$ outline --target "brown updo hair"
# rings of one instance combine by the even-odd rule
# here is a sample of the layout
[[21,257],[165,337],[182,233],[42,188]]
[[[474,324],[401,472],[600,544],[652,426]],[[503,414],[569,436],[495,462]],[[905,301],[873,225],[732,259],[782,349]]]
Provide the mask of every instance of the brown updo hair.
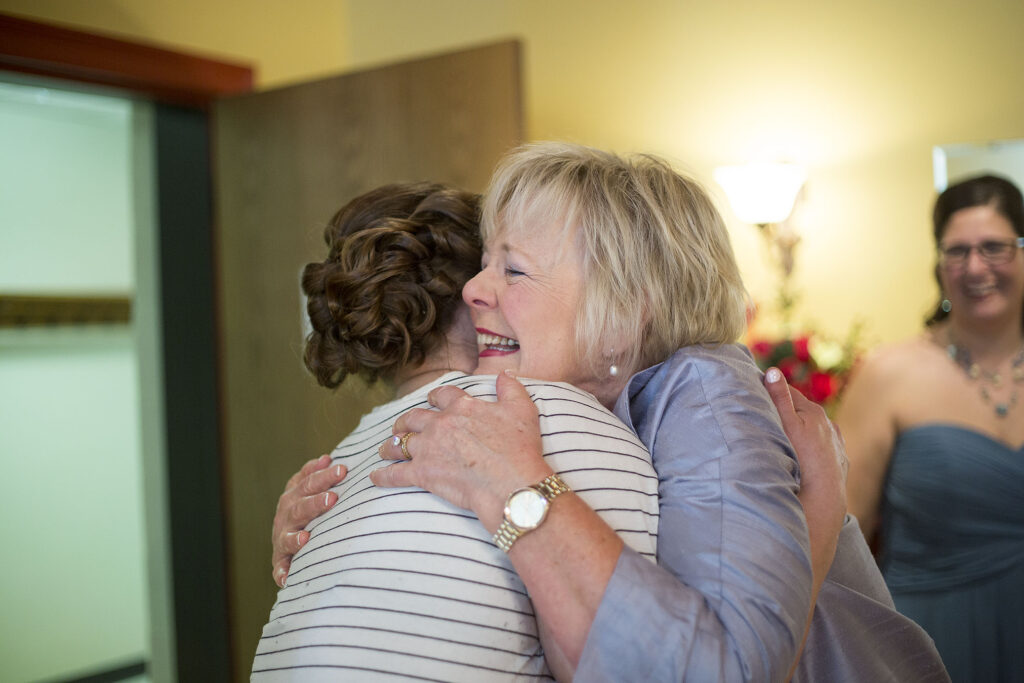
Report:
[[360,375],[370,383],[382,379],[391,383],[400,367],[419,364],[444,343],[458,306],[462,304],[461,289],[480,270],[481,252],[479,229],[479,195],[432,183],[388,184],[356,197],[336,213],[323,233],[330,252],[322,263],[308,263],[302,273],[302,289],[308,298],[307,310],[313,331],[306,340],[304,362],[319,384],[334,389],[350,374]]

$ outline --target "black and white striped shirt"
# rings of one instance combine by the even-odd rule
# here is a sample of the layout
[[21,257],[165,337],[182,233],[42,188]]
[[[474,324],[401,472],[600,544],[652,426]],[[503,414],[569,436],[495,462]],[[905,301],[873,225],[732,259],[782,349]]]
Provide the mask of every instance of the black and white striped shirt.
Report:
[[[331,458],[348,466],[348,476],[335,490],[340,498],[333,508],[308,526],[312,538],[294,558],[287,581],[264,628],[253,665],[252,680],[433,680],[438,681],[549,680],[532,605],[514,568],[473,514],[420,489],[375,488],[367,476],[372,470],[389,464],[379,458],[377,447],[389,437],[396,418],[413,407],[429,407],[425,396],[435,387],[450,383],[479,398],[495,400],[494,377],[452,373],[365,415],[356,429],[337,446]],[[633,549],[655,561],[658,520],[658,482],[648,452],[634,434],[589,394],[566,384],[523,380],[539,411],[545,460]]]

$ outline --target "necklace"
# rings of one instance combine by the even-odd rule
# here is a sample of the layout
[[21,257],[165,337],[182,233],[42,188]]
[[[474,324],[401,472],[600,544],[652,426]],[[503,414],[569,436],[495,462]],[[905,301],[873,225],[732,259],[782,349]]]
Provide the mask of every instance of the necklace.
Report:
[[1000,373],[983,370],[972,358],[970,351],[966,348],[957,345],[950,336],[947,348],[947,353],[952,360],[960,366],[971,380],[979,381],[981,396],[986,403],[992,403],[997,417],[1005,418],[1011,409],[1016,405],[1018,398],[1018,385],[1024,382],[1024,344],[1020,348],[1011,361],[1011,381],[1013,388],[1008,400],[1004,402],[994,402],[987,384],[991,384],[995,388],[1002,386],[1003,378]]

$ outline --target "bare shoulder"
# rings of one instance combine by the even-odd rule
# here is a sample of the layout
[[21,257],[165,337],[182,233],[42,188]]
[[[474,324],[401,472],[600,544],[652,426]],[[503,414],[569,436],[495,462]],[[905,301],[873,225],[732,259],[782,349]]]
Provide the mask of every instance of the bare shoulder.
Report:
[[878,347],[867,354],[857,365],[854,370],[854,379],[867,384],[884,384],[892,390],[905,382],[915,382],[934,371],[936,366],[945,363],[945,351],[937,344],[929,333],[925,332],[910,339]]
[[956,369],[950,362],[945,349],[929,329],[911,339],[879,347],[868,354],[855,368],[842,399],[837,417],[840,424],[861,421],[888,425],[886,429],[900,430],[907,425],[933,415],[935,402],[949,394],[950,374]]

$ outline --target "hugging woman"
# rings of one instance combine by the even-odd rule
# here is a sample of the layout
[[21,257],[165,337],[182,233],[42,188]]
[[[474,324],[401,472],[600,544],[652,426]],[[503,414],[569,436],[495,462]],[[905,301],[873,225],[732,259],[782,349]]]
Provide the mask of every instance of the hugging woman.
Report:
[[[337,680],[339,675],[360,680],[402,675],[445,681],[549,677],[532,605],[510,562],[473,515],[421,489],[379,489],[368,480],[371,472],[389,463],[379,457],[377,447],[390,433],[396,415],[426,404],[426,393],[439,386],[456,386],[483,400],[494,399],[494,376],[468,376],[477,364],[476,336],[461,296],[462,286],[480,269],[479,197],[432,183],[387,185],[353,199],[336,214],[324,232],[329,251],[325,260],[305,266],[302,283],[313,332],[306,343],[305,362],[322,386],[335,388],[351,373],[394,386],[395,399],[370,411],[332,453],[334,466],[347,468],[348,476],[334,491],[340,503],[309,526],[310,539],[293,561],[287,585],[280,592],[258,646],[252,670],[252,680]],[[658,517],[657,482],[648,453],[633,433],[588,394],[565,384],[529,381],[525,387],[541,412],[542,446],[548,466],[581,496],[639,554],[654,561]]]
[[[496,382],[497,403],[478,400],[456,387],[442,386],[427,393],[434,410],[415,408],[398,418],[381,455],[399,461],[370,475],[378,487],[418,486],[472,512],[497,540],[516,537],[502,544],[548,634],[544,654],[560,680],[783,680],[791,673],[798,680],[948,680],[928,636],[895,610],[854,520],[843,521],[843,503],[813,518],[810,534],[799,496],[799,471],[790,439],[803,451],[833,462],[842,448],[822,413],[798,397],[778,414],[747,351],[733,343],[743,331],[746,296],[722,220],[701,188],[653,156],[626,158],[578,146],[548,143],[517,149],[500,164],[486,194],[482,218],[485,268],[462,289],[476,332],[480,372],[512,370],[517,377],[566,381],[592,394],[639,436],[654,457],[660,511],[656,565],[628,547],[579,495],[569,490],[549,497],[540,485],[553,474],[543,455],[537,409],[520,383],[501,373]],[[547,515],[530,518],[505,509],[511,494],[532,485],[546,501]],[[279,517],[285,520],[303,496],[289,495]],[[299,537],[277,533],[278,552]],[[808,628],[816,588],[822,588]],[[806,649],[792,671],[806,632]],[[812,479],[801,493],[813,497]]]

